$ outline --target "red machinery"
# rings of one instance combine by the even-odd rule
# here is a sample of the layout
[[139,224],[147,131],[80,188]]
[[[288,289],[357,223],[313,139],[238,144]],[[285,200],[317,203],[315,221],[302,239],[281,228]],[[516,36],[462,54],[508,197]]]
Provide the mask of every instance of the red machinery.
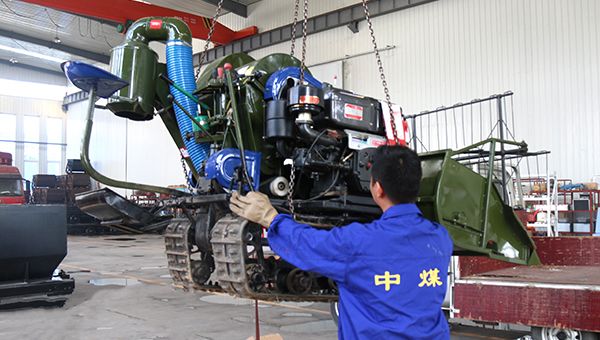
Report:
[[10,153],[0,152],[0,204],[26,204],[26,193],[23,186],[23,180],[18,168],[12,165],[12,156]]
[[[90,17],[102,19],[121,24],[124,32],[129,23],[144,17],[160,16],[167,17],[177,17],[184,21],[190,28],[194,38],[203,39],[207,39],[210,28],[212,23],[210,19],[196,15],[151,4],[143,1],[127,0],[106,0],[102,1],[84,0],[71,1],[69,0],[22,0],[25,2],[75,14]],[[258,30],[256,26],[252,26],[238,31],[234,31],[216,21],[211,41],[217,44],[226,44],[236,40],[257,34]]]

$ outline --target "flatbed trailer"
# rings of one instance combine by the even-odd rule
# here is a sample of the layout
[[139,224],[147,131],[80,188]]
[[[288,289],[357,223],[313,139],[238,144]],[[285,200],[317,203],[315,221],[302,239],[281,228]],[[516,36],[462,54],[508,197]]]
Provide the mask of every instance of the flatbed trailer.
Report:
[[450,317],[471,320],[478,323],[489,324],[513,324],[531,326],[534,339],[598,339],[600,332],[600,237],[534,237],[542,266],[516,266],[512,264],[482,257],[458,257],[454,263],[451,275]]

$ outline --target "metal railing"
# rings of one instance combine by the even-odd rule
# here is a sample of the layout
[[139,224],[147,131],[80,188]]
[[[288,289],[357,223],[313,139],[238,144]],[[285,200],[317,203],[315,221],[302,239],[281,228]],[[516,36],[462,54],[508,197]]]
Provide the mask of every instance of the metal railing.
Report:
[[[524,142],[519,143],[520,147],[516,149],[512,145],[518,141],[515,136],[515,114],[512,90],[501,94],[497,94],[481,99],[475,99],[465,103],[459,103],[405,116],[410,130],[409,134],[408,145],[419,153],[448,149],[458,150],[469,149],[468,154],[456,155],[455,159],[486,178],[490,174],[506,202],[514,206],[523,206],[523,184],[519,178],[536,174],[540,174],[540,163],[546,163],[542,168],[547,171],[547,159],[548,151],[531,152]],[[491,160],[487,144],[479,142],[494,139],[498,148]]]
[[458,103],[447,107],[443,106],[436,109],[405,116],[410,128],[409,146],[410,144],[416,152],[424,152],[445,149],[459,149],[489,138],[497,138],[501,140],[515,140],[514,131],[515,121],[514,117],[513,92],[509,91],[505,93],[493,95],[483,99],[475,99],[467,103]]

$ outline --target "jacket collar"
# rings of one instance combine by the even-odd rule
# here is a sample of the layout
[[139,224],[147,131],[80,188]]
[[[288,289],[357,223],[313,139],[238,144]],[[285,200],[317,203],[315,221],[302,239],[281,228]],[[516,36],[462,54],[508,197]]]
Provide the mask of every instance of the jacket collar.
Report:
[[386,219],[400,216],[405,215],[415,214],[422,215],[420,210],[415,203],[408,203],[406,204],[398,204],[391,207],[382,214],[381,219]]

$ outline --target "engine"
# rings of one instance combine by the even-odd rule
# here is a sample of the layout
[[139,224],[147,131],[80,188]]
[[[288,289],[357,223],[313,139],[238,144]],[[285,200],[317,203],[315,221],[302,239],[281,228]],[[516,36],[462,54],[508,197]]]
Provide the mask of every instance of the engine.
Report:
[[[238,173],[243,166],[239,148],[226,148],[209,156],[205,172],[208,178],[214,180],[225,190],[238,188],[259,190],[271,196],[284,212],[293,203],[297,219],[318,225],[338,225],[357,220],[363,220],[381,212],[371,201],[369,191],[370,177],[368,164],[373,148],[386,143],[382,110],[380,102],[372,98],[357,95],[318,81],[307,72],[305,82],[300,82],[300,68],[288,65],[267,76],[253,74],[249,77],[235,73],[236,82],[244,83],[246,88],[264,88],[259,107],[264,107],[260,138],[260,152],[245,151],[245,165],[248,175]],[[213,83],[218,82],[221,72],[217,71],[211,79]],[[224,95],[211,93],[213,103],[215,97]],[[269,170],[261,171],[260,163]],[[293,173],[294,183],[289,184]],[[261,85],[261,78],[267,80]]]

